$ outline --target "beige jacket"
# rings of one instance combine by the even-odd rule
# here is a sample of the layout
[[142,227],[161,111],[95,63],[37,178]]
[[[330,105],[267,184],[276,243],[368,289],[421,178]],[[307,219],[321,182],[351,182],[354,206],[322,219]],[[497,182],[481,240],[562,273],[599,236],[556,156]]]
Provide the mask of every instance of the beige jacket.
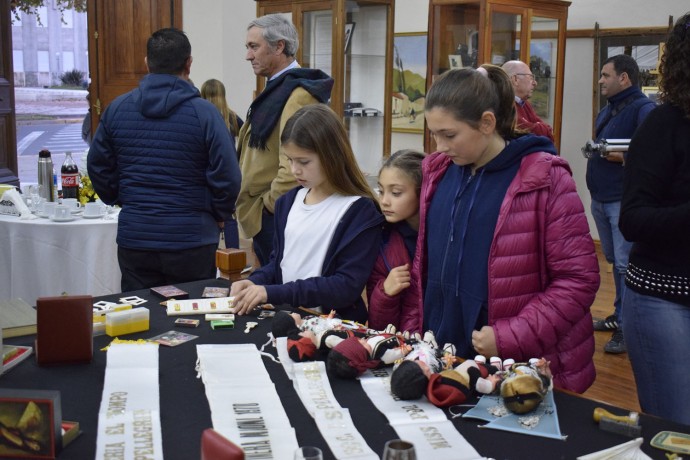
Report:
[[319,102],[304,89],[300,87],[294,90],[288,99],[282,113],[279,124],[275,127],[268,140],[266,150],[261,150],[249,147],[249,142],[251,131],[250,122],[244,123],[238,136],[238,149],[240,156],[240,166],[242,174],[242,181],[239,195],[236,204],[236,215],[244,238],[253,238],[261,229],[261,216],[264,208],[273,213],[276,200],[287,191],[297,186],[284,151],[280,146],[280,136],[287,121],[299,108]]

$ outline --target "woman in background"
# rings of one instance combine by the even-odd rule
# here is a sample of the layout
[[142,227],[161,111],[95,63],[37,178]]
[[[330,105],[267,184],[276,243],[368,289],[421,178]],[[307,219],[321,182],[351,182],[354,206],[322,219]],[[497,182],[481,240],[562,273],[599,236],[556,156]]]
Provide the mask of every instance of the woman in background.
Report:
[[220,112],[231,134],[236,137],[243,124],[243,120],[228,106],[226,98],[226,90],[223,83],[216,79],[210,79],[203,83],[200,92],[202,97],[215,105]]
[[[243,120],[238,117],[235,112],[230,109],[227,103],[225,85],[217,79],[210,79],[203,83],[200,91],[201,97],[214,104],[221,114],[224,121],[234,140],[235,140],[240,129],[243,124]],[[239,248],[239,237],[237,221],[234,217],[233,219],[224,222],[223,233],[226,248]]]
[[633,243],[626,275],[626,289],[623,300],[625,323],[624,334],[636,382],[640,406],[644,412],[690,426],[690,374],[683,364],[683,357],[690,347],[690,12],[677,21],[668,38],[660,65],[660,106],[652,111],[635,133],[626,156],[624,185],[619,226],[625,238]]

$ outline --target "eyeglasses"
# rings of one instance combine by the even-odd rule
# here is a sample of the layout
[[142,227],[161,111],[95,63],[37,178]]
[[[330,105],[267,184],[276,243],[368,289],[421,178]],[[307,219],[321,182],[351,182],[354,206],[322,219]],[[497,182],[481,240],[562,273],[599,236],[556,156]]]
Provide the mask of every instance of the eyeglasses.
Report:
[[536,79],[534,75],[530,73],[517,73],[513,75],[520,76],[528,76],[532,81],[536,81]]

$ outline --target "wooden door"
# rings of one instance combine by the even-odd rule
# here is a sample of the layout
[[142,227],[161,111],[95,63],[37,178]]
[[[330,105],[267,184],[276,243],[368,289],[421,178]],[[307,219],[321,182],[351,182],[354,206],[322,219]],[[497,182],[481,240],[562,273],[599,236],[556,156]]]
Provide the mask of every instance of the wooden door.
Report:
[[139,80],[148,73],[144,59],[146,55],[146,43],[151,34],[160,28],[173,27],[182,29],[182,0],[87,0],[88,17],[90,84],[90,97],[92,117],[92,133],[96,129],[101,113],[109,103],[118,96],[138,86]]
[[12,35],[10,15],[10,0],[0,0],[0,182],[19,186],[16,140],[16,122],[14,96],[14,87],[12,57]]

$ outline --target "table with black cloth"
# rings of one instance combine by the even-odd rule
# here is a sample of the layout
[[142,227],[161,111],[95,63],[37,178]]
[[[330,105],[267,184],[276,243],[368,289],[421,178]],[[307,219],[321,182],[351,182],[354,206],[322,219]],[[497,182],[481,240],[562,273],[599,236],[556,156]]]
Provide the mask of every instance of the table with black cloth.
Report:
[[[199,459],[201,431],[212,426],[210,411],[203,384],[195,372],[196,344],[266,343],[271,319],[258,320],[255,316],[236,317],[235,329],[213,331],[202,316],[195,316],[203,321],[197,329],[180,329],[200,337],[176,347],[159,346],[159,374],[161,421],[164,456],[166,460]],[[555,399],[562,433],[569,437],[564,441],[480,428],[481,421],[457,418],[452,421],[459,431],[481,455],[498,459],[570,459],[627,442],[629,438],[600,430],[592,418],[594,407],[601,407],[620,415],[627,411],[556,390]],[[31,357],[0,378],[0,388],[57,390],[61,392],[63,420],[79,421],[83,433],[61,452],[59,459],[90,459],[95,458],[98,414],[101,400],[107,353],[99,350],[113,340],[108,335],[94,337],[94,357],[90,364],[39,368]],[[387,421],[386,417],[373,406],[357,381],[331,378],[332,389],[340,404],[349,410],[355,425],[375,452],[381,456],[386,441],[398,437]],[[313,419],[303,406],[281,365],[264,357],[264,362],[296,434],[299,445],[316,445],[324,451],[324,459],[333,458]],[[168,317],[160,299],[150,294],[147,289],[100,297],[94,300],[118,301],[119,297],[136,295],[149,300],[143,306],[150,309],[150,330],[121,337],[125,339],[147,338],[174,329],[174,317]],[[648,442],[661,430],[688,432],[690,427],[673,423],[653,417],[641,415],[643,449],[652,458],[665,459],[664,452],[651,447]],[[205,286],[228,286],[226,280],[208,280],[176,285],[189,293],[191,298],[199,298]],[[34,335],[4,340],[8,343],[18,345],[33,345]],[[244,333],[246,321],[257,321],[259,325],[248,333]]]

